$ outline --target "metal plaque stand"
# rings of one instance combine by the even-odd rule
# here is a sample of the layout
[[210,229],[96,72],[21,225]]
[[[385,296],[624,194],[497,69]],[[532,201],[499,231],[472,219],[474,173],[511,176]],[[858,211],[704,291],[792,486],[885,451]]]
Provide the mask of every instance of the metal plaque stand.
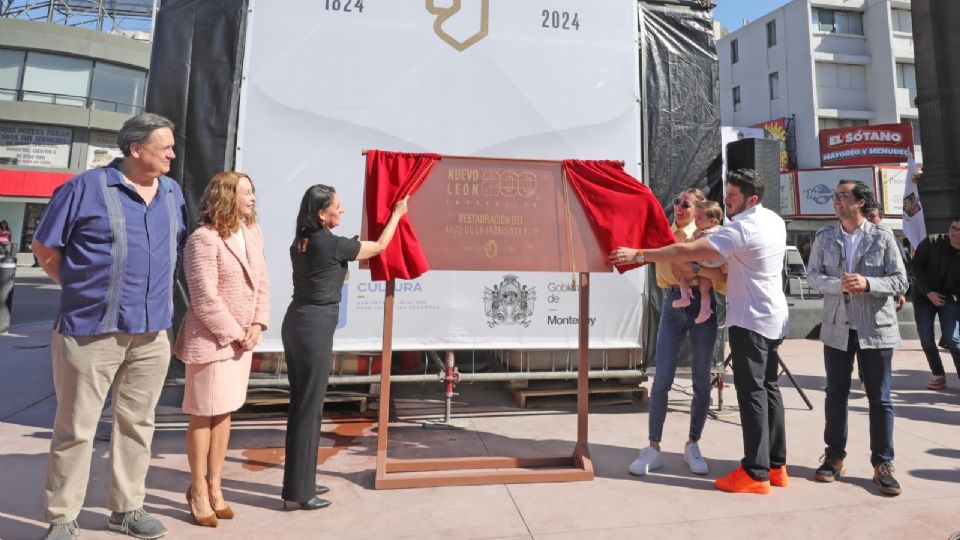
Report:
[[573,455],[530,457],[489,456],[427,459],[400,459],[388,457],[389,406],[391,391],[390,381],[395,284],[394,280],[388,281],[385,294],[380,404],[377,423],[377,447],[375,489],[415,488],[421,487],[523,483],[561,482],[593,480],[594,474],[588,446],[588,432],[589,312],[589,274],[582,271],[579,275],[579,350],[577,384],[577,437]]

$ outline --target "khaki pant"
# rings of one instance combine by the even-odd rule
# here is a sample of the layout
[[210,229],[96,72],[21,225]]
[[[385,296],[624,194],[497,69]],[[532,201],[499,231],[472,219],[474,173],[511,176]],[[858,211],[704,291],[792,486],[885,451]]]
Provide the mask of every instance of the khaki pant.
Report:
[[160,395],[170,359],[170,345],[167,332],[132,334],[113,333],[94,336],[62,336],[55,330],[52,339],[53,377],[58,402],[45,483],[45,518],[52,523],[75,520],[82,507],[88,481],[95,431],[107,393],[113,382],[113,427],[110,452],[112,477],[108,508],[115,512],[126,512],[142,507],[145,494],[145,479],[151,455],[155,408]]

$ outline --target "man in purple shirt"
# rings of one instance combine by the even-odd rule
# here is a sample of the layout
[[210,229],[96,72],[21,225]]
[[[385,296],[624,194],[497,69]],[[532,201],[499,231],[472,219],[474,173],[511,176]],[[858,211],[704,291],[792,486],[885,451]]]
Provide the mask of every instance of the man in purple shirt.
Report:
[[45,272],[61,286],[61,303],[52,337],[53,375],[58,403],[45,484],[45,516],[50,522],[47,539],[68,540],[80,534],[76,520],[85,497],[95,430],[108,391],[113,383],[112,482],[108,505],[112,513],[107,528],[139,538],[154,539],[167,534],[162,523],[142,510],[154,425],[154,412],[169,364],[170,346],[167,334],[173,320],[172,292],[178,257],[186,235],[186,207],[179,185],[166,175],[174,155],[173,123],[155,114],[141,114],[126,121],[117,137],[124,157],[71,179],[56,190],[35,233],[32,248]]

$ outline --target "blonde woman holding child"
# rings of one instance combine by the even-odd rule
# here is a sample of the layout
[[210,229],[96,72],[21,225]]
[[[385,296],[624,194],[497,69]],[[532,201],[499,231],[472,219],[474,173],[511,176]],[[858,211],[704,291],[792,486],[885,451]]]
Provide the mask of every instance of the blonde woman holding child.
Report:
[[[691,288],[692,281],[708,278],[719,292],[725,291],[726,277],[720,267],[695,267],[657,262],[655,268],[657,286],[664,291],[655,346],[655,374],[649,401],[648,428],[649,445],[641,449],[638,456],[627,468],[631,475],[642,476],[665,465],[661,445],[667,412],[668,396],[674,382],[680,349],[686,337],[690,337],[693,397],[690,410],[688,439],[683,447],[682,458],[693,474],[708,474],[708,465],[700,450],[699,444],[704,428],[710,401],[711,367],[718,328],[718,322],[709,303],[717,301],[712,294],[704,295],[709,315],[704,322],[696,321],[701,303],[699,283],[696,290]],[[695,220],[698,207],[707,200],[700,189],[692,188],[681,192],[673,202],[673,233],[677,243],[693,242],[699,228]],[[689,290],[686,307],[677,307],[683,285]]]
[[[693,235],[693,240],[704,238],[718,231],[723,218],[723,211],[718,202],[706,200],[696,203],[694,221],[697,230]],[[700,310],[694,322],[698,324],[706,323],[714,313],[711,306],[713,283],[709,278],[697,271],[698,277],[698,287],[700,294]],[[722,259],[705,260],[694,263],[674,263],[675,275],[682,275],[693,271],[693,265],[696,264],[700,267],[713,268],[720,268],[726,262]],[[672,303],[673,308],[683,308],[691,305],[693,297],[693,291],[689,280],[678,278],[681,297]]]

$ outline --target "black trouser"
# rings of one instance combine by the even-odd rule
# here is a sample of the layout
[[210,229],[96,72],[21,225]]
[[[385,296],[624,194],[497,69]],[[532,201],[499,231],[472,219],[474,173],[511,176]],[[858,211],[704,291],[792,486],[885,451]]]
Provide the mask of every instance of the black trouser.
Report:
[[771,339],[740,327],[730,326],[728,330],[733,363],[734,379],[738,400],[743,437],[744,455],[741,463],[745,471],[755,480],[768,480],[770,468],[784,466],[786,459],[786,448],[783,404],[778,384],[780,358],[778,349],[783,339]]
[[333,336],[338,320],[338,305],[320,306],[293,302],[289,307],[283,321],[281,333],[290,384],[290,402],[286,434],[284,471],[282,495],[283,499],[296,502],[305,502],[316,496],[316,472],[320,430],[324,402],[332,361]]

